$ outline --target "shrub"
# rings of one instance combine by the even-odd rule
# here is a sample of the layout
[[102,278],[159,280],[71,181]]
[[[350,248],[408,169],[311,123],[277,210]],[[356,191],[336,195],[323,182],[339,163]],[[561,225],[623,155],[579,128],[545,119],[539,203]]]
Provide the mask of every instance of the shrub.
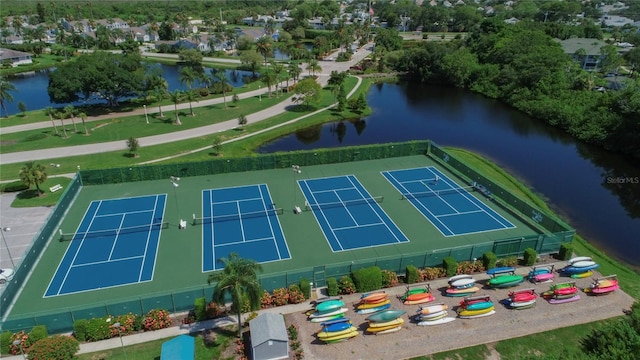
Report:
[[483,254],[483,258],[482,259],[484,268],[488,270],[496,267],[497,260],[497,256],[492,252],[490,251]]
[[504,266],[515,266],[518,264],[518,260],[517,257],[513,256],[510,256],[499,260],[500,264],[501,264]]
[[337,296],[339,291],[337,282],[336,278],[332,277],[331,277],[327,279],[327,292],[329,296]]
[[289,339],[292,340],[297,340],[298,336],[298,331],[297,327],[293,324],[291,324],[290,326],[289,324],[288,331]]
[[534,249],[530,248],[528,248],[524,250],[524,256],[523,254],[524,261],[524,265],[527,266],[531,266],[535,264],[537,259],[537,253]]
[[0,187],[2,193],[3,192],[16,192],[25,190],[29,189],[29,186],[20,181],[13,181],[15,182],[8,183]]
[[38,341],[42,339],[47,338],[49,334],[48,333],[45,325],[38,325],[33,327],[31,331],[29,333],[29,339],[31,343],[31,344],[35,344]]
[[[10,347],[10,353],[13,355],[20,355],[22,350],[24,353],[28,353],[29,348],[31,344],[28,333],[24,331],[20,331],[11,335],[9,347]],[[15,340],[20,340],[20,345],[14,345]]]
[[446,276],[449,277],[456,275],[458,264],[454,257],[448,256],[450,257],[445,257],[443,260],[443,268],[444,268],[446,272]]
[[342,294],[352,294],[356,292],[355,287],[355,286],[352,279],[348,276],[342,276],[339,282],[338,283],[339,293]]
[[416,283],[422,281],[421,278],[420,274],[417,268],[413,265],[407,265],[406,268],[406,275],[407,283],[412,284],[412,283]]
[[352,278],[357,292],[367,292],[376,290],[382,288],[382,277],[380,268],[376,266],[372,266],[367,268],[359,269],[352,272]]
[[385,288],[393,287],[397,286],[398,282],[398,277],[396,273],[392,271],[388,270],[383,270],[381,271],[382,279],[382,287]]
[[420,279],[419,282],[427,281],[428,280],[432,280],[443,277],[447,274],[444,268],[440,267],[428,267],[421,270],[418,270],[420,275]]
[[260,299],[261,307],[262,309],[269,308],[273,306],[273,298],[270,293],[266,290],[263,290],[263,293]]
[[304,278],[303,277],[300,281],[300,286],[299,284],[300,289],[303,294],[305,298],[305,299],[309,299],[311,296],[311,285],[308,279]]
[[108,317],[104,317],[100,318],[93,318],[89,320],[86,325],[86,341],[91,342],[103,340],[111,337],[111,333],[110,324],[106,321]]
[[217,303],[212,301],[207,304],[206,312],[207,314],[207,319],[213,319],[218,318],[224,316],[227,312],[226,307],[222,306]]
[[289,294],[287,290],[288,289],[283,288],[273,289],[273,305],[276,306],[281,306],[285,305],[289,303],[289,298],[288,300]]
[[132,333],[141,329],[140,327],[136,328],[139,316],[131,313],[123,315],[117,317],[111,321],[112,324],[116,322],[120,324],[120,328],[111,327],[111,336],[113,337],[121,335],[127,335]]
[[10,353],[10,349],[9,344],[11,344],[11,340],[12,333],[9,331],[5,331],[0,334],[0,354],[8,354]]
[[305,297],[304,295],[297,284],[291,284],[288,290],[288,299],[290,304],[296,304],[301,303],[305,301]]
[[477,260],[472,262],[470,261],[465,261],[458,263],[457,270],[457,274],[470,274],[476,272],[480,272],[484,270],[484,267],[482,266],[482,262]]
[[563,243],[560,248],[558,256],[560,261],[561,260],[569,260],[572,256],[573,252],[573,248],[572,244],[568,243]]
[[203,296],[194,300],[194,308],[195,320],[197,321],[201,321],[206,320],[207,315],[206,312],[206,300]]
[[71,336],[54,336],[52,337],[48,337],[41,339],[33,344],[29,352],[29,360],[62,360],[73,359],[75,354],[79,351],[79,342]]
[[86,341],[87,335],[87,328],[88,320],[84,319],[79,319],[74,322],[73,328],[74,330],[73,334],[78,341],[82,342]]
[[143,329],[146,331],[153,330],[157,330],[170,327],[171,325],[171,321],[169,313],[167,310],[159,309],[153,309],[148,312],[143,321]]

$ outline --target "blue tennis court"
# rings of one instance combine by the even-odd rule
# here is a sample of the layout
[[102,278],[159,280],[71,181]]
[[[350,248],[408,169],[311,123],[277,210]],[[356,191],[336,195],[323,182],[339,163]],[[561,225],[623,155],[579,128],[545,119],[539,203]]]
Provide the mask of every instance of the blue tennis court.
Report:
[[353,175],[303,180],[297,181],[306,199],[306,209],[312,211],[326,238],[333,252],[337,252],[362,248],[402,243],[409,241],[382,209],[378,203],[383,199],[372,197]]
[[481,201],[472,194],[473,188],[463,188],[434,167],[417,168],[382,172],[383,176],[402,194],[402,198],[411,202],[445,237],[514,228],[515,226]]
[[144,282],[152,280],[161,231],[167,224],[162,222],[166,200],[166,194],[149,196],[93,201],[89,206],[76,232],[68,235],[70,239],[69,246],[46,291],[45,297],[49,297]]
[[203,272],[216,270],[220,270],[224,265],[218,260],[234,252],[243,258],[248,258],[260,263],[282,260],[291,258],[289,250],[277,215],[282,214],[282,209],[276,209],[266,184],[213,189],[203,191],[203,217],[201,221],[203,225]]

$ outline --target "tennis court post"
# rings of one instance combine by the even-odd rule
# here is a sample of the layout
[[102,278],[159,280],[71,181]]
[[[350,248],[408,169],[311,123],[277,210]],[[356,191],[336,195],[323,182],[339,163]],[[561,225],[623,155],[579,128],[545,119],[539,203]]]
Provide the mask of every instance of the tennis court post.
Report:
[[177,189],[179,185],[180,178],[175,176],[170,176],[169,179],[173,187],[174,191],[174,195],[176,206],[176,210],[178,214],[179,221],[178,225],[180,230],[181,229],[185,229],[186,227],[186,221],[181,218],[177,193]]
[[301,209],[297,204],[297,191],[296,187],[297,174],[303,173],[299,165],[295,165],[292,165],[293,179],[293,185],[292,190],[294,194],[293,199],[294,197],[294,201],[293,210],[295,214],[299,214],[301,213]]

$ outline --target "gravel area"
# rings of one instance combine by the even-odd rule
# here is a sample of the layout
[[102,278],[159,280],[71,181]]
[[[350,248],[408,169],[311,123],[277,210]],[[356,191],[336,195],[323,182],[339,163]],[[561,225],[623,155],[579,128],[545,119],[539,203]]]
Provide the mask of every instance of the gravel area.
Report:
[[[397,297],[403,294],[406,288],[400,287],[385,289],[392,300],[392,308],[406,310],[404,326],[400,331],[382,335],[372,335],[365,333],[367,315],[357,315],[351,306],[359,300],[360,294],[343,296],[343,300],[350,309],[347,313],[353,324],[361,330],[359,335],[347,341],[333,344],[326,344],[316,339],[315,334],[320,328],[319,324],[309,322],[303,311],[286,315],[287,323],[296,325],[299,329],[299,339],[302,344],[305,359],[403,359],[512,338],[546,331],[557,328],[580,324],[622,315],[633,303],[634,299],[620,290],[606,296],[588,296],[580,291],[581,299],[576,302],[552,305],[540,298],[534,308],[523,310],[511,310],[497,302],[508,297],[508,291],[516,289],[535,288],[538,294],[548,290],[550,284],[533,284],[526,282],[516,287],[509,289],[495,289],[483,288],[474,295],[489,295],[496,304],[496,314],[489,317],[473,319],[458,319],[447,324],[432,326],[418,326],[408,318],[418,310],[418,305],[405,306]],[[442,302],[448,305],[450,316],[455,316],[455,309],[462,298],[446,297],[441,295],[441,291],[447,284],[445,279],[430,282],[431,290],[436,296],[434,303]],[[556,276],[555,283],[574,281],[579,288],[585,288],[592,282],[591,278],[573,279]],[[489,277],[485,274],[473,275],[478,283],[482,283]],[[518,273],[523,274],[527,272],[528,268],[521,268]],[[565,263],[558,263],[555,268],[561,268]]]

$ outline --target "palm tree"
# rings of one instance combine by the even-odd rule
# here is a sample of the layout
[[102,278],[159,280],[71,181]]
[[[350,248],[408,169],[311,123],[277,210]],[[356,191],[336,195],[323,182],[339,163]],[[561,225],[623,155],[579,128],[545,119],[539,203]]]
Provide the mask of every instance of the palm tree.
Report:
[[159,114],[160,118],[164,118],[164,114],[163,113],[161,104],[165,94],[167,93],[167,90],[166,85],[167,85],[166,81],[164,82],[165,86],[159,86],[154,88],[153,91],[154,97],[158,103]]
[[75,113],[76,113],[75,109],[73,105],[66,105],[63,110],[65,115],[65,116],[69,117],[72,121],[72,122],[74,129],[74,133],[77,133],[77,127],[75,121]]
[[284,65],[281,63],[273,61],[272,63],[271,61],[271,67],[275,75],[276,83],[276,94],[278,94],[277,88],[277,84],[279,84],[280,80],[280,76],[284,71]]
[[61,126],[63,130],[64,137],[65,139],[69,137],[68,136],[66,132],[66,129],[64,125],[64,120],[65,114],[61,111],[58,111],[53,115],[61,121]]
[[180,80],[181,84],[185,84],[190,90],[192,86],[192,85],[198,78],[199,77],[192,67],[185,66],[187,67],[183,67],[180,71]]
[[59,133],[56,125],[53,118],[55,111],[53,107],[46,107],[44,110],[45,115],[48,115],[52,124],[54,128],[54,131],[56,135],[59,135]]
[[262,269],[261,265],[253,260],[240,258],[237,253],[231,252],[228,258],[224,258],[218,259],[225,265],[222,271],[211,274],[208,278],[208,284],[216,283],[213,294],[213,301],[220,304],[224,304],[225,295],[228,293],[231,297],[234,306],[238,313],[238,337],[242,336],[242,322],[241,318],[242,310],[242,305],[245,299],[248,301],[251,308],[257,308],[260,303],[260,298],[262,291],[257,275]]
[[7,102],[12,102],[14,98],[11,92],[16,91],[15,86],[11,83],[5,80],[0,77],[0,107],[5,114],[5,117],[8,117]]
[[44,183],[47,179],[46,169],[45,166],[39,163],[35,163],[34,161],[29,161],[24,165],[20,171],[19,176],[21,181],[30,188],[35,184],[39,197],[43,192],[40,188],[40,184]]
[[320,72],[323,70],[316,59],[310,59],[309,62],[307,69],[309,70],[309,74],[311,75],[315,75],[316,72]]
[[213,69],[212,72],[212,76],[216,82],[220,84],[223,95],[224,108],[226,109],[227,108],[226,97],[226,89],[229,83],[229,79],[227,75],[225,70],[221,69],[222,70]]
[[271,55],[272,54],[271,41],[270,37],[266,36],[263,36],[256,41],[256,51],[264,57],[264,62],[266,67],[267,61],[267,57]]
[[260,78],[261,81],[264,82],[268,89],[268,96],[271,97],[271,90],[272,86],[276,83],[276,78],[275,74],[270,70],[272,69],[266,69],[262,74]]
[[78,117],[80,117],[84,128],[85,136],[89,136],[89,133],[86,124],[85,119],[86,121],[87,115],[87,114],[83,112],[80,112],[78,115]]
[[[297,63],[292,62],[288,64],[287,70],[291,78],[293,79],[294,83],[296,82],[298,78],[302,71],[302,70],[298,65]],[[287,82],[287,86],[288,88],[288,84]]]
[[195,116],[194,111],[193,113],[192,102],[194,101],[198,102],[199,97],[198,93],[191,89],[190,89],[182,93],[186,96],[185,97],[189,102],[190,112],[190,116]]
[[174,90],[173,92],[169,92],[169,96],[171,100],[174,104],[175,114],[175,125],[182,125],[178,113],[177,105],[180,101],[182,96],[182,92],[179,90]]

